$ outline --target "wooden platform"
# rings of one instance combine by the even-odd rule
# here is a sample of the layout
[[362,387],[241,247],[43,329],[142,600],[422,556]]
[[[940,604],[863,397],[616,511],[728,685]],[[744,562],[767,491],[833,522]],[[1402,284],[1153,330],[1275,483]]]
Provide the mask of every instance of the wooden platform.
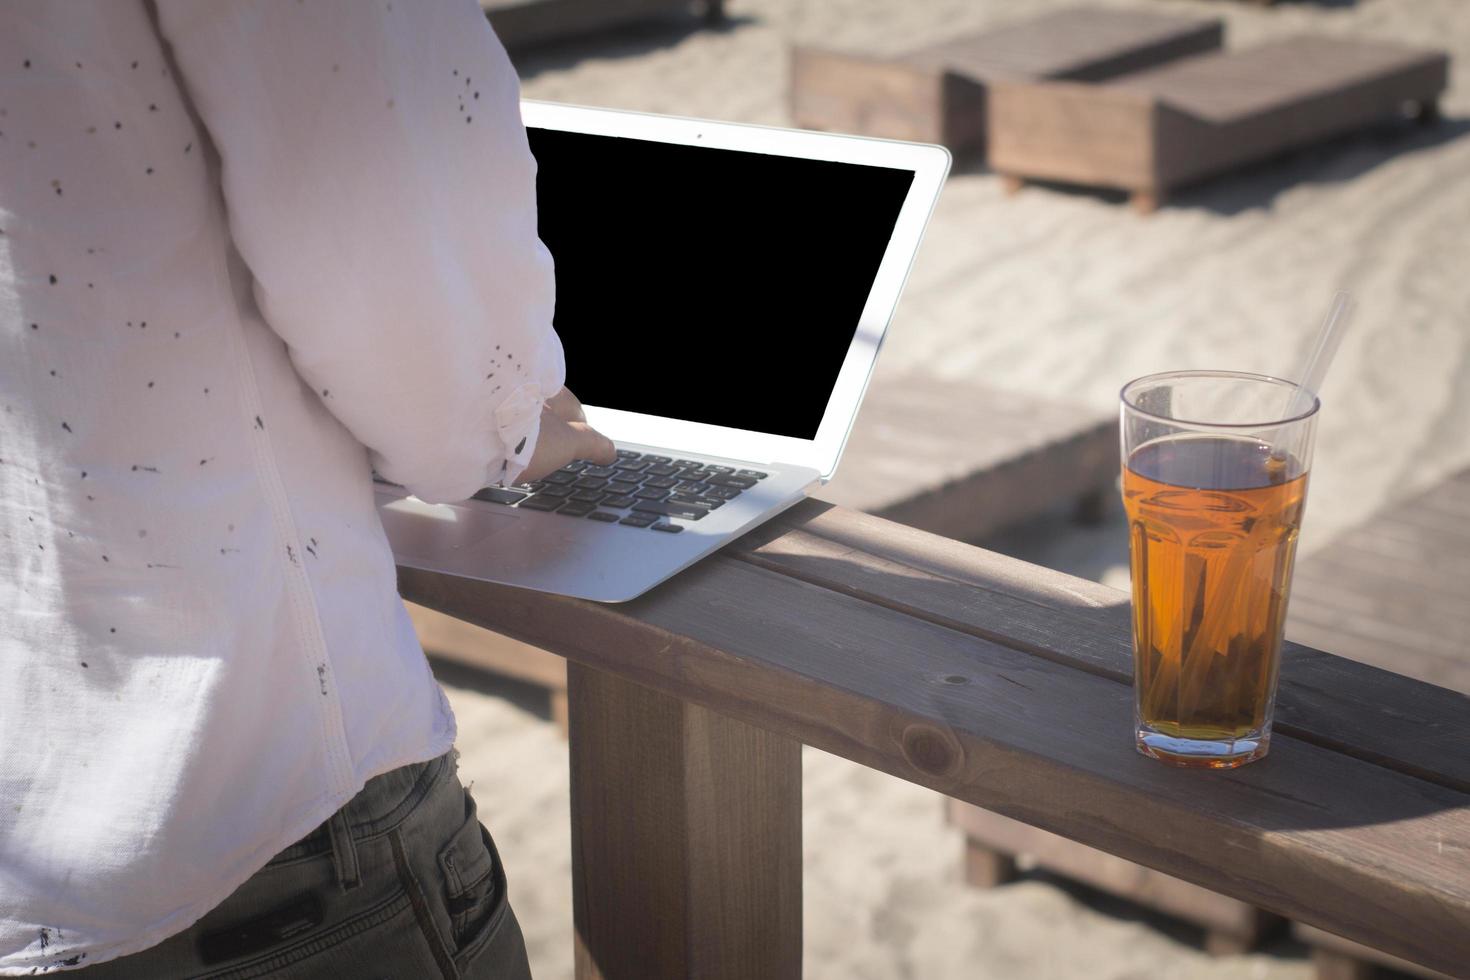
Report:
[[1287,632],[1294,640],[1333,651],[1342,656],[1470,695],[1470,473],[1468,469],[1405,501],[1389,505],[1364,524],[1337,537],[1329,546],[1297,563],[1290,599]]
[[989,162],[994,170],[1015,180],[1035,178],[1129,190],[1141,211],[1153,210],[1174,187],[1393,118],[1408,104],[1417,105],[1422,116],[1430,118],[1447,83],[1448,57],[1442,52],[1384,43],[1335,38],[1299,37],[1243,50],[1200,55],[1093,84],[1065,82],[996,82],[991,86],[988,121]]
[[958,154],[982,150],[985,137],[985,84],[992,79],[1057,79],[1098,80],[1221,46],[1222,28],[1219,20],[1190,18],[1133,10],[1080,8],[1055,12],[1021,23],[984,31],[893,56],[834,51],[816,46],[796,46],[792,49],[790,94],[792,118],[798,126],[864,135],[943,144]]
[[885,521],[808,500],[637,600],[614,607],[401,568],[399,587],[409,599],[569,657],[574,903],[579,977],[796,977],[801,963],[800,746],[803,742],[1192,883],[1453,975],[1470,963],[1470,707],[1465,696],[1292,644],[1285,653],[1271,758],[1233,773],[1180,772],[1139,756],[1131,746],[1131,648],[1127,594]]
[[1073,500],[1084,510],[1098,495],[1112,492],[1119,470],[1116,415],[1022,394],[921,376],[877,378],[868,391],[834,480],[814,493],[817,498],[952,538],[972,541]]

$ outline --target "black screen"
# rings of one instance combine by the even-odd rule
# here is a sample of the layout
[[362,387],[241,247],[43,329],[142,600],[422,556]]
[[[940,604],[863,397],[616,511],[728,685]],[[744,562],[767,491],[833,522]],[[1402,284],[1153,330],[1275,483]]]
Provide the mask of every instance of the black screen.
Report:
[[569,386],[583,402],[597,406],[801,438],[814,438],[913,177],[913,171],[531,128],[528,139],[538,163],[539,231],[556,264],[555,326],[565,348]]

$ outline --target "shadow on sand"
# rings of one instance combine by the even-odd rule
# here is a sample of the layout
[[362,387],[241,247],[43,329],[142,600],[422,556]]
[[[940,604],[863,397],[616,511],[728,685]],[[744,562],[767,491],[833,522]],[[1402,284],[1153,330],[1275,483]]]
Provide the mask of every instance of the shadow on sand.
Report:
[[675,46],[696,33],[730,34],[758,22],[756,17],[728,13],[720,20],[710,21],[692,9],[655,16],[624,25],[601,29],[582,36],[518,47],[510,51],[511,60],[523,81],[544,72],[564,70],[590,58],[609,60],[633,58]]

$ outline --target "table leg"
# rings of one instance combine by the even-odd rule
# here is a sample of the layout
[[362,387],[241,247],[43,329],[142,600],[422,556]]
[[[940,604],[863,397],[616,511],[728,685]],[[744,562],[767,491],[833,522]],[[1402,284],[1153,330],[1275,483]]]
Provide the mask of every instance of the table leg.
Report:
[[577,980],[667,977],[796,979],[801,973],[802,944],[800,744],[628,681],[572,662],[568,664],[574,908]]

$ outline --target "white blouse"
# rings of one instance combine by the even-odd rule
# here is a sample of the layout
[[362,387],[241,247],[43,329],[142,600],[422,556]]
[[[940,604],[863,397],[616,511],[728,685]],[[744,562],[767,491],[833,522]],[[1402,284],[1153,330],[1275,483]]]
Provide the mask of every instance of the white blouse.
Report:
[[488,483],[515,480],[534,450],[542,401],[562,387],[565,366],[552,322],[553,262],[536,237],[534,165],[520,120],[516,74],[473,0],[334,0],[198,3],[143,0],[69,0],[0,5],[0,976],[88,966],[149,947],[190,926],[282,849],[319,825],[376,774],[448,751],[456,728],[396,593],[394,563],[374,508],[372,468],[429,501],[461,500]]

